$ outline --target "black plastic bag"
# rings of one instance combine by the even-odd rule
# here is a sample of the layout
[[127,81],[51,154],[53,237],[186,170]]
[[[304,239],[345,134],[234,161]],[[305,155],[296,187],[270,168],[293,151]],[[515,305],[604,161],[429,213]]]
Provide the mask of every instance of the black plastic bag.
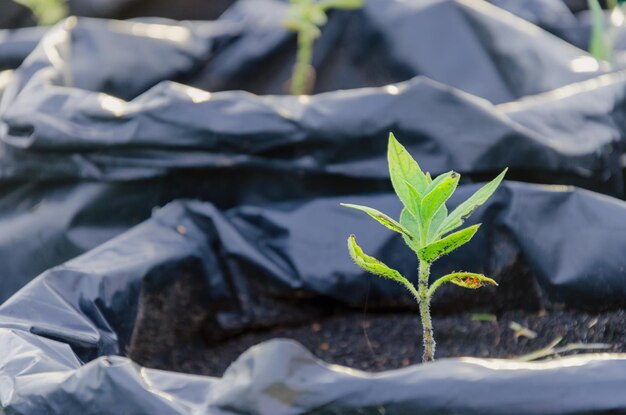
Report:
[[[165,22],[111,22],[84,19],[70,20],[50,31],[30,58],[12,76],[0,103],[1,139],[0,177],[11,184],[0,191],[0,246],[6,272],[0,288],[0,299],[4,300],[35,275],[93,247],[148,217],[152,207],[182,197],[209,200],[221,208],[286,200],[305,200],[321,196],[390,190],[384,153],[387,133],[393,130],[427,169],[437,174],[454,168],[476,181],[510,166],[512,179],[581,186],[618,196],[623,194],[621,157],[624,133],[624,73],[616,72],[536,96],[498,106],[423,77],[384,87],[330,92],[305,99],[287,96],[256,96],[241,91],[209,92],[166,80],[198,73],[208,55],[213,69],[226,63],[226,57],[237,57],[262,30],[290,37],[280,26],[246,26],[232,17],[216,22],[170,25]],[[110,203],[119,214],[112,219],[103,201]],[[161,37],[144,35],[159,32]]]
[[[181,197],[208,199],[223,209],[243,204],[288,200],[303,200],[336,194],[367,193],[390,189],[384,152],[387,132],[393,129],[428,170],[438,173],[454,169],[479,179],[511,166],[511,178],[566,184],[576,184],[618,195],[624,192],[620,165],[623,75],[619,74],[599,82],[576,86],[580,92],[562,100],[545,97],[500,109],[422,78],[394,86],[395,96],[386,88],[320,95],[306,105],[291,97],[257,97],[235,92],[214,93],[208,101],[194,103],[188,92],[204,94],[172,84],[163,84],[147,93],[129,116],[117,117],[97,104],[100,94],[75,90],[63,91],[64,109],[57,113],[46,102],[54,102],[56,95],[39,94],[40,106],[29,99],[25,103],[26,118],[19,114],[17,103],[4,114],[9,126],[28,120],[34,127],[31,137],[5,136],[0,173],[15,184],[3,190],[0,205],[0,245],[6,274],[0,296],[5,299],[36,274],[93,247],[147,217],[153,207]],[[599,123],[583,123],[590,117],[598,117]],[[285,118],[285,110],[294,115]]]
[[35,21],[31,12],[27,7],[11,0],[4,0],[0,5],[0,29],[14,29],[16,28],[35,25]]
[[0,30],[0,70],[16,69],[36,47],[44,35],[50,29],[46,28],[37,27],[35,28],[27,28],[16,30]]
[[[106,414],[129,413],[190,414],[300,414],[454,413],[463,414],[596,414],[626,410],[624,395],[619,392],[626,380],[623,355],[584,355],[543,363],[471,359],[447,359],[434,363],[373,375],[322,364],[296,344],[276,341],[257,346],[244,355],[219,379],[143,369],[123,358],[107,356],[122,353],[131,338],[142,284],[148,282],[166,284],[181,276],[176,265],[192,260],[198,263],[212,295],[206,300],[210,303],[227,294],[244,301],[240,321],[251,325],[260,314],[250,314],[255,299],[246,288],[252,282],[288,292],[305,291],[317,295],[330,295],[338,301],[358,301],[359,286],[366,286],[368,278],[351,264],[343,247],[346,228],[356,231],[369,251],[392,263],[406,261],[393,254],[394,237],[363,217],[337,206],[337,200],[351,200],[347,197],[296,204],[236,208],[225,213],[198,202],[176,202],[157,212],[151,220],[78,258],[44,273],[0,307],[0,349],[7,351],[0,356],[1,402],[4,409],[17,414],[69,413]],[[508,232],[508,252],[521,252],[540,272],[537,279],[552,300],[566,299],[570,305],[624,303],[623,252],[626,232],[615,232],[625,224],[626,204],[601,195],[574,189],[506,183],[474,219],[489,223],[471,249],[444,261],[444,267],[464,261],[478,267],[487,264],[486,257],[503,251],[501,243],[495,244],[497,233]],[[373,292],[380,297],[399,298],[395,287],[373,281]],[[373,205],[387,209],[400,208],[391,194],[368,199]],[[310,261],[320,246],[329,244],[324,261]],[[237,274],[238,264],[252,266],[257,272]],[[217,321],[234,322],[231,309]],[[473,186],[462,188],[459,198],[477,188]],[[268,227],[280,227],[282,232],[267,233]],[[571,237],[585,228],[585,238]],[[546,252],[556,252],[557,246],[561,255],[546,257]],[[355,294],[346,298],[346,290]]]
[[[126,19],[138,17],[157,17],[181,20],[212,20],[217,18],[236,0],[185,0],[174,3],[166,0],[109,0],[104,2],[95,0],[63,0],[67,7],[68,15],[114,19]],[[30,9],[12,0],[3,0],[0,4],[0,29],[11,29],[35,26],[37,22]]]

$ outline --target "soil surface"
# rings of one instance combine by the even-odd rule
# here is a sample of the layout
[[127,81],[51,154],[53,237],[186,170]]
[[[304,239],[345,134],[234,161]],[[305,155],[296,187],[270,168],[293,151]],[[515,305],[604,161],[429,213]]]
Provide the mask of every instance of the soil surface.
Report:
[[[143,295],[137,320],[127,355],[143,366],[174,371],[215,376],[221,376],[227,367],[250,347],[264,341],[276,338],[290,338],[298,341],[324,361],[368,371],[379,371],[403,367],[421,362],[422,345],[420,320],[416,313],[383,313],[370,311],[339,309],[299,324],[291,323],[269,329],[249,331],[217,340],[201,307],[189,307],[188,298],[181,303],[162,292]],[[511,310],[493,314],[475,314],[435,315],[433,321],[437,345],[436,358],[463,356],[505,358],[520,356],[540,350],[559,337],[563,338],[559,346],[577,343],[604,343],[610,345],[604,352],[626,352],[626,312],[622,310],[594,313],[554,308],[549,310],[533,311]],[[192,296],[202,292],[186,281],[186,291],[195,291]]]

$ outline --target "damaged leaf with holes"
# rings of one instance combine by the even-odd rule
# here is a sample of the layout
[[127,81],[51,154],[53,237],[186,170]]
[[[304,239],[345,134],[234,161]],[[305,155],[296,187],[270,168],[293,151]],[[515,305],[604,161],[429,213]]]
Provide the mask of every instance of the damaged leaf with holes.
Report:
[[451,171],[432,178],[430,174],[423,172],[419,165],[391,132],[389,137],[388,152],[388,160],[390,176],[393,187],[404,207],[398,221],[373,208],[351,204],[341,205],[365,213],[389,229],[401,234],[406,244],[416,254],[419,264],[417,287],[397,271],[389,267],[377,259],[366,254],[358,244],[353,234],[348,239],[348,248],[350,255],[356,264],[367,272],[398,282],[408,290],[417,301],[422,322],[424,347],[423,362],[434,360],[435,345],[430,308],[431,299],[439,287],[448,282],[467,289],[476,289],[486,286],[497,286],[496,281],[481,274],[462,271],[442,276],[430,284],[430,269],[433,262],[471,241],[481,225],[474,225],[458,230],[468,217],[491,197],[505,176],[507,169],[481,188],[450,212],[446,204],[458,186],[460,176],[457,172]]

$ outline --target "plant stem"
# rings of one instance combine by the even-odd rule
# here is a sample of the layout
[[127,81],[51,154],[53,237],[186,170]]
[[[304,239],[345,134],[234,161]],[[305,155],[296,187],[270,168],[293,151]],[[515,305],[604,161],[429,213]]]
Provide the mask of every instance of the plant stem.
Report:
[[296,62],[291,82],[291,95],[302,95],[308,92],[311,75],[313,69],[311,64],[314,38],[310,33],[301,30],[298,34],[298,48]]
[[424,351],[423,356],[423,362],[434,361],[435,343],[433,333],[432,322],[430,312],[430,298],[428,290],[429,286],[430,263],[420,260],[419,263],[419,296],[420,298],[419,309],[422,322]]

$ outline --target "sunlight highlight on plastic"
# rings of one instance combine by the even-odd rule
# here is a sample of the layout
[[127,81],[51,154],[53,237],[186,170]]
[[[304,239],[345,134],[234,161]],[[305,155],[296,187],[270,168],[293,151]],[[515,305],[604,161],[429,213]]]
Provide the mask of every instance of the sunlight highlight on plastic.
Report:
[[197,88],[192,87],[177,83],[172,83],[172,88],[178,91],[183,93],[191,99],[193,103],[200,103],[209,101],[213,95],[210,92]]
[[113,21],[108,24],[111,29],[119,32],[131,34],[137,36],[161,40],[166,40],[179,43],[183,43],[188,42],[191,38],[191,34],[190,30],[184,27],[159,24],[153,24],[134,22]]
[[600,68],[600,64],[597,59],[591,56],[585,55],[574,59],[570,63],[570,68],[575,72],[581,73],[594,72],[598,71]]
[[127,113],[127,102],[121,99],[103,93],[99,93],[97,98],[100,105],[103,109],[109,112],[118,117],[119,117]]

